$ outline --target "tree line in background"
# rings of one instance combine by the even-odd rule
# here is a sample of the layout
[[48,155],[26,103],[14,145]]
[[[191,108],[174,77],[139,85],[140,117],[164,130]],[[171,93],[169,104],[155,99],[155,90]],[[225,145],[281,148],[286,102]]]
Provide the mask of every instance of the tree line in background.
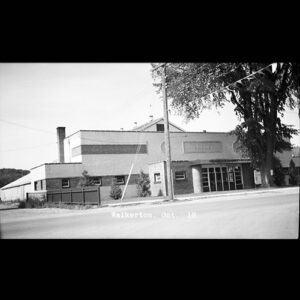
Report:
[[0,188],[22,177],[30,173],[30,171],[26,170],[10,168],[4,168],[0,169]]
[[[234,111],[241,121],[231,133],[237,135],[237,149],[243,157],[251,158],[252,167],[261,171],[262,177],[262,186],[266,187],[276,185],[270,171],[279,163],[276,159],[276,152],[280,153],[286,150],[291,150],[292,146],[289,140],[293,135],[297,134],[297,130],[287,124],[283,124],[280,117],[283,117],[286,108],[295,109],[298,105],[298,114],[300,118],[300,105],[299,101],[300,91],[300,63],[278,63],[274,64],[266,63],[168,63],[165,67],[167,90],[167,96],[171,101],[171,106],[178,114],[183,115],[189,120],[199,117],[202,111],[213,107],[222,108],[227,102],[231,102],[235,107]],[[162,86],[162,68],[157,63],[153,63],[151,72],[157,88],[157,92],[161,94]]]

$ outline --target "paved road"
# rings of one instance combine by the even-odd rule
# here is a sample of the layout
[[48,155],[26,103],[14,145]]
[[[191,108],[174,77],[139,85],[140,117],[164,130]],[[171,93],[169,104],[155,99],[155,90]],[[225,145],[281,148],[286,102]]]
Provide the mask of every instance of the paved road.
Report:
[[164,204],[146,204],[129,207],[114,207],[100,208],[82,211],[67,210],[53,212],[49,209],[45,209],[4,211],[0,213],[1,238],[13,238],[20,239],[43,238],[48,239],[55,238],[59,239],[80,238],[176,238],[237,239],[294,239],[298,238],[299,208],[299,194],[296,189],[271,192],[260,194],[256,194],[218,197],[214,199],[186,201]]

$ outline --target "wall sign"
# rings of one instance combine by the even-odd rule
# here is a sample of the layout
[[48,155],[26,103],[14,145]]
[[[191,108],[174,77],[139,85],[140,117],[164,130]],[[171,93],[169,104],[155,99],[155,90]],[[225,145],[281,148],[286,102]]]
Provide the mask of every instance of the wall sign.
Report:
[[222,143],[219,141],[211,141],[209,142],[184,142],[184,153],[218,153],[222,152]]
[[254,170],[254,180],[255,184],[261,184],[262,183],[261,180],[261,172],[259,171]]

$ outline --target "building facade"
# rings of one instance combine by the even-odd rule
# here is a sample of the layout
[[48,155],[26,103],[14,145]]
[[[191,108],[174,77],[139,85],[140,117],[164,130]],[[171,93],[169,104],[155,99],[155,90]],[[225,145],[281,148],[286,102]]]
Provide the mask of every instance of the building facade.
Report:
[[[43,192],[51,190],[65,190],[78,187],[83,170],[87,171],[96,185],[100,186],[102,199],[109,199],[110,189],[112,181],[115,177],[123,192],[129,177],[125,198],[137,196],[136,181],[141,171],[150,175],[152,196],[166,195],[165,177],[165,166],[164,119],[160,118],[128,131],[104,130],[81,130],[66,137],[64,127],[57,127],[58,149],[58,163],[48,163],[32,168],[30,174],[30,188],[32,192]],[[187,132],[170,122],[170,136],[173,178],[173,186],[175,194],[199,193],[225,190],[242,189],[254,187],[253,171],[250,166],[250,161],[241,158],[235,149],[236,137],[228,133],[220,132]],[[289,162],[290,152],[283,153],[285,160]]]

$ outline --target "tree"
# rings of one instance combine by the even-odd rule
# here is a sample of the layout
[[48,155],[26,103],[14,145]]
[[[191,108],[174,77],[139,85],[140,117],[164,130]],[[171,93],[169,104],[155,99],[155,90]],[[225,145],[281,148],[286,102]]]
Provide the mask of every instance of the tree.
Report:
[[[241,122],[234,131],[236,135],[241,155],[250,157],[253,167],[260,168],[262,175],[262,186],[269,186],[274,184],[270,171],[272,167],[274,153],[292,149],[289,139],[298,132],[290,126],[282,123],[279,116],[283,116],[286,107],[293,109],[299,104],[299,91],[300,65],[296,63],[282,63],[278,64],[256,63],[176,63],[167,65],[166,71],[167,95],[172,101],[171,106],[180,114],[184,114],[187,120],[197,118],[204,109],[210,109],[214,107],[223,107],[228,101],[235,105],[235,112]],[[162,75],[160,67],[152,72],[153,78],[160,80]],[[158,87],[157,93],[161,92],[161,82],[153,84]],[[152,64],[154,69],[157,65]]]
[[78,185],[79,187],[92,186],[94,185],[94,182],[93,181],[86,170],[85,169],[82,173],[82,175],[79,181]]
[[279,158],[275,156],[273,156],[273,178],[274,182],[277,186],[281,186],[285,184],[284,180],[285,174],[283,170],[281,162]]
[[122,190],[118,184],[117,183],[116,178],[113,178],[111,186],[110,194],[110,198],[111,197],[116,200],[122,197]]
[[149,196],[151,195],[150,186],[150,180],[148,175],[146,174],[141,170],[139,176],[138,180],[137,181],[137,193],[139,197],[145,197],[149,195]]

